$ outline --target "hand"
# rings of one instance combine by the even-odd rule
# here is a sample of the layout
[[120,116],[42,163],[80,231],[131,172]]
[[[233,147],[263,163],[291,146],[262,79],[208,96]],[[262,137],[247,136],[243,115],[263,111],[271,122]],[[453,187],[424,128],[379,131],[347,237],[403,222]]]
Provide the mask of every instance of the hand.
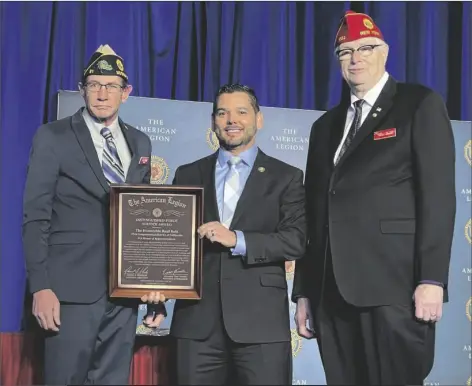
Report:
[[[297,303],[296,310],[294,319],[297,327],[297,331],[300,336],[309,339],[315,337],[313,320],[310,305],[309,298],[298,298]],[[307,320],[309,324],[309,327],[307,327]]]
[[198,228],[197,232],[201,238],[207,237],[212,243],[217,242],[223,245],[223,246],[231,248],[236,246],[237,239],[236,237],[236,233],[228,229],[220,223],[215,221],[204,224]]
[[[148,327],[153,328],[158,328],[162,322],[166,317],[164,313],[165,307],[163,304],[166,300],[165,296],[159,292],[154,292],[154,291],[140,297],[143,303],[148,303],[148,312],[143,320],[143,324]],[[157,312],[152,306],[156,304],[163,305]]]
[[443,294],[444,290],[441,286],[432,284],[419,284],[414,292],[415,310],[415,317],[426,322],[437,322],[442,318],[443,298]]
[[45,330],[49,330],[57,332],[59,331],[60,321],[60,303],[57,297],[54,292],[50,289],[43,289],[33,294],[33,301],[32,312],[41,328]]

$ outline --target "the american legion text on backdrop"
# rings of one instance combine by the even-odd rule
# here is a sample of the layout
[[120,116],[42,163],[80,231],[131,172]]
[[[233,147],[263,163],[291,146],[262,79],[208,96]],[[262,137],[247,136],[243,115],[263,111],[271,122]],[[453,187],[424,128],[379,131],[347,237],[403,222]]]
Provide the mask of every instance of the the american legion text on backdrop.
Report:
[[[457,208],[449,283],[450,300],[445,306],[443,318],[437,328],[435,365],[424,383],[434,385],[472,385],[472,335],[471,256],[472,234],[471,214],[472,122],[452,121],[456,150],[456,180]],[[130,97],[120,110],[121,119],[149,135],[153,146],[151,165],[152,169],[152,184],[171,184],[177,166],[194,161],[217,150],[219,145],[211,129],[212,103],[156,99],[152,98]],[[305,171],[309,134],[313,122],[325,112],[321,111],[260,107],[264,114],[264,127],[257,135],[257,144],[266,153]],[[293,319],[295,305],[290,302],[290,325],[292,334],[293,374],[293,384],[326,384],[316,341],[302,339],[297,334]],[[58,119],[71,115],[84,105],[78,92],[60,91],[58,97]],[[172,317],[173,301],[169,300],[166,304],[168,316],[159,330],[151,330],[142,325],[141,321],[147,307],[141,304],[138,318],[137,335],[167,336]],[[286,271],[289,296],[292,289],[294,264],[287,262]],[[160,339],[152,336],[148,339]]]

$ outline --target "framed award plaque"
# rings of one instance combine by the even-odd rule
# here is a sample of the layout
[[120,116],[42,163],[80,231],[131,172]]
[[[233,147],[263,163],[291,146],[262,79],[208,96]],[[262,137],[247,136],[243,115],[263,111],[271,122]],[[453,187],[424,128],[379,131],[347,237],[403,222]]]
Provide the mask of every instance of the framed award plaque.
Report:
[[160,291],[166,298],[181,299],[201,299],[202,277],[202,242],[196,230],[203,222],[203,187],[164,185],[122,185],[112,184],[110,188],[110,254],[109,297],[138,298],[152,291]]

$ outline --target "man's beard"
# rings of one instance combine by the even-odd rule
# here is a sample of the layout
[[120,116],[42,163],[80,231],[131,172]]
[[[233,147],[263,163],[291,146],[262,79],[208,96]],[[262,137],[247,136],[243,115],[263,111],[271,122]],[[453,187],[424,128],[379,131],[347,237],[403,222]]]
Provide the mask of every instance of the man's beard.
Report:
[[242,146],[249,144],[254,136],[255,135],[251,136],[249,135],[245,136],[236,142],[227,142],[223,136],[219,135],[218,136],[218,131],[215,133],[218,139],[220,146],[226,150],[230,151]]

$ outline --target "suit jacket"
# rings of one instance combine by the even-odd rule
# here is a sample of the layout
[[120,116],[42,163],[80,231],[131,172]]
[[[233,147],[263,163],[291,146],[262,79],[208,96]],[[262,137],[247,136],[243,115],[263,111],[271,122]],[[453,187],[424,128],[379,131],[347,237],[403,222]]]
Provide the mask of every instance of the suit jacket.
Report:
[[[202,299],[197,301],[183,300],[176,301],[170,334],[179,338],[204,339],[210,335],[217,320],[222,317],[227,332],[233,341],[244,343],[266,343],[290,340],[290,333],[287,286],[285,275],[285,261],[303,257],[306,241],[305,207],[303,181],[303,172],[265,154],[259,150],[254,164],[236,208],[230,229],[243,231],[246,243],[246,256],[233,256],[229,249],[217,243],[213,244],[204,238],[203,279]],[[175,175],[174,184],[204,186],[204,222],[220,221],[216,199],[215,184],[215,166],[218,152],[207,157],[178,168]]]
[[[23,241],[29,287],[32,293],[48,288],[53,290],[60,301],[83,303],[91,303],[97,301],[108,289],[109,213],[109,186],[105,178],[88,128],[82,116],[82,108],[72,116],[43,125],[36,132],[31,149],[24,194]],[[120,121],[119,122],[132,156],[126,179],[127,183],[149,183],[150,173],[151,142],[147,136],[136,129]],[[149,157],[149,163],[139,164],[140,157]]]
[[[341,294],[347,302],[359,307],[395,304],[411,304],[414,289],[420,281],[429,280],[443,283],[447,291],[449,265],[455,217],[455,150],[451,125],[444,103],[438,94],[423,86],[399,83],[390,77],[371,111],[343,157],[333,166],[334,154],[342,138],[349,101],[343,102],[316,121],[311,130],[306,172],[307,217],[309,242],[306,255],[297,265],[294,282],[293,300],[301,296],[308,296],[316,308],[320,300],[326,252],[331,249],[334,276]],[[381,132],[383,137],[375,133],[386,129],[393,129],[397,131]]]

